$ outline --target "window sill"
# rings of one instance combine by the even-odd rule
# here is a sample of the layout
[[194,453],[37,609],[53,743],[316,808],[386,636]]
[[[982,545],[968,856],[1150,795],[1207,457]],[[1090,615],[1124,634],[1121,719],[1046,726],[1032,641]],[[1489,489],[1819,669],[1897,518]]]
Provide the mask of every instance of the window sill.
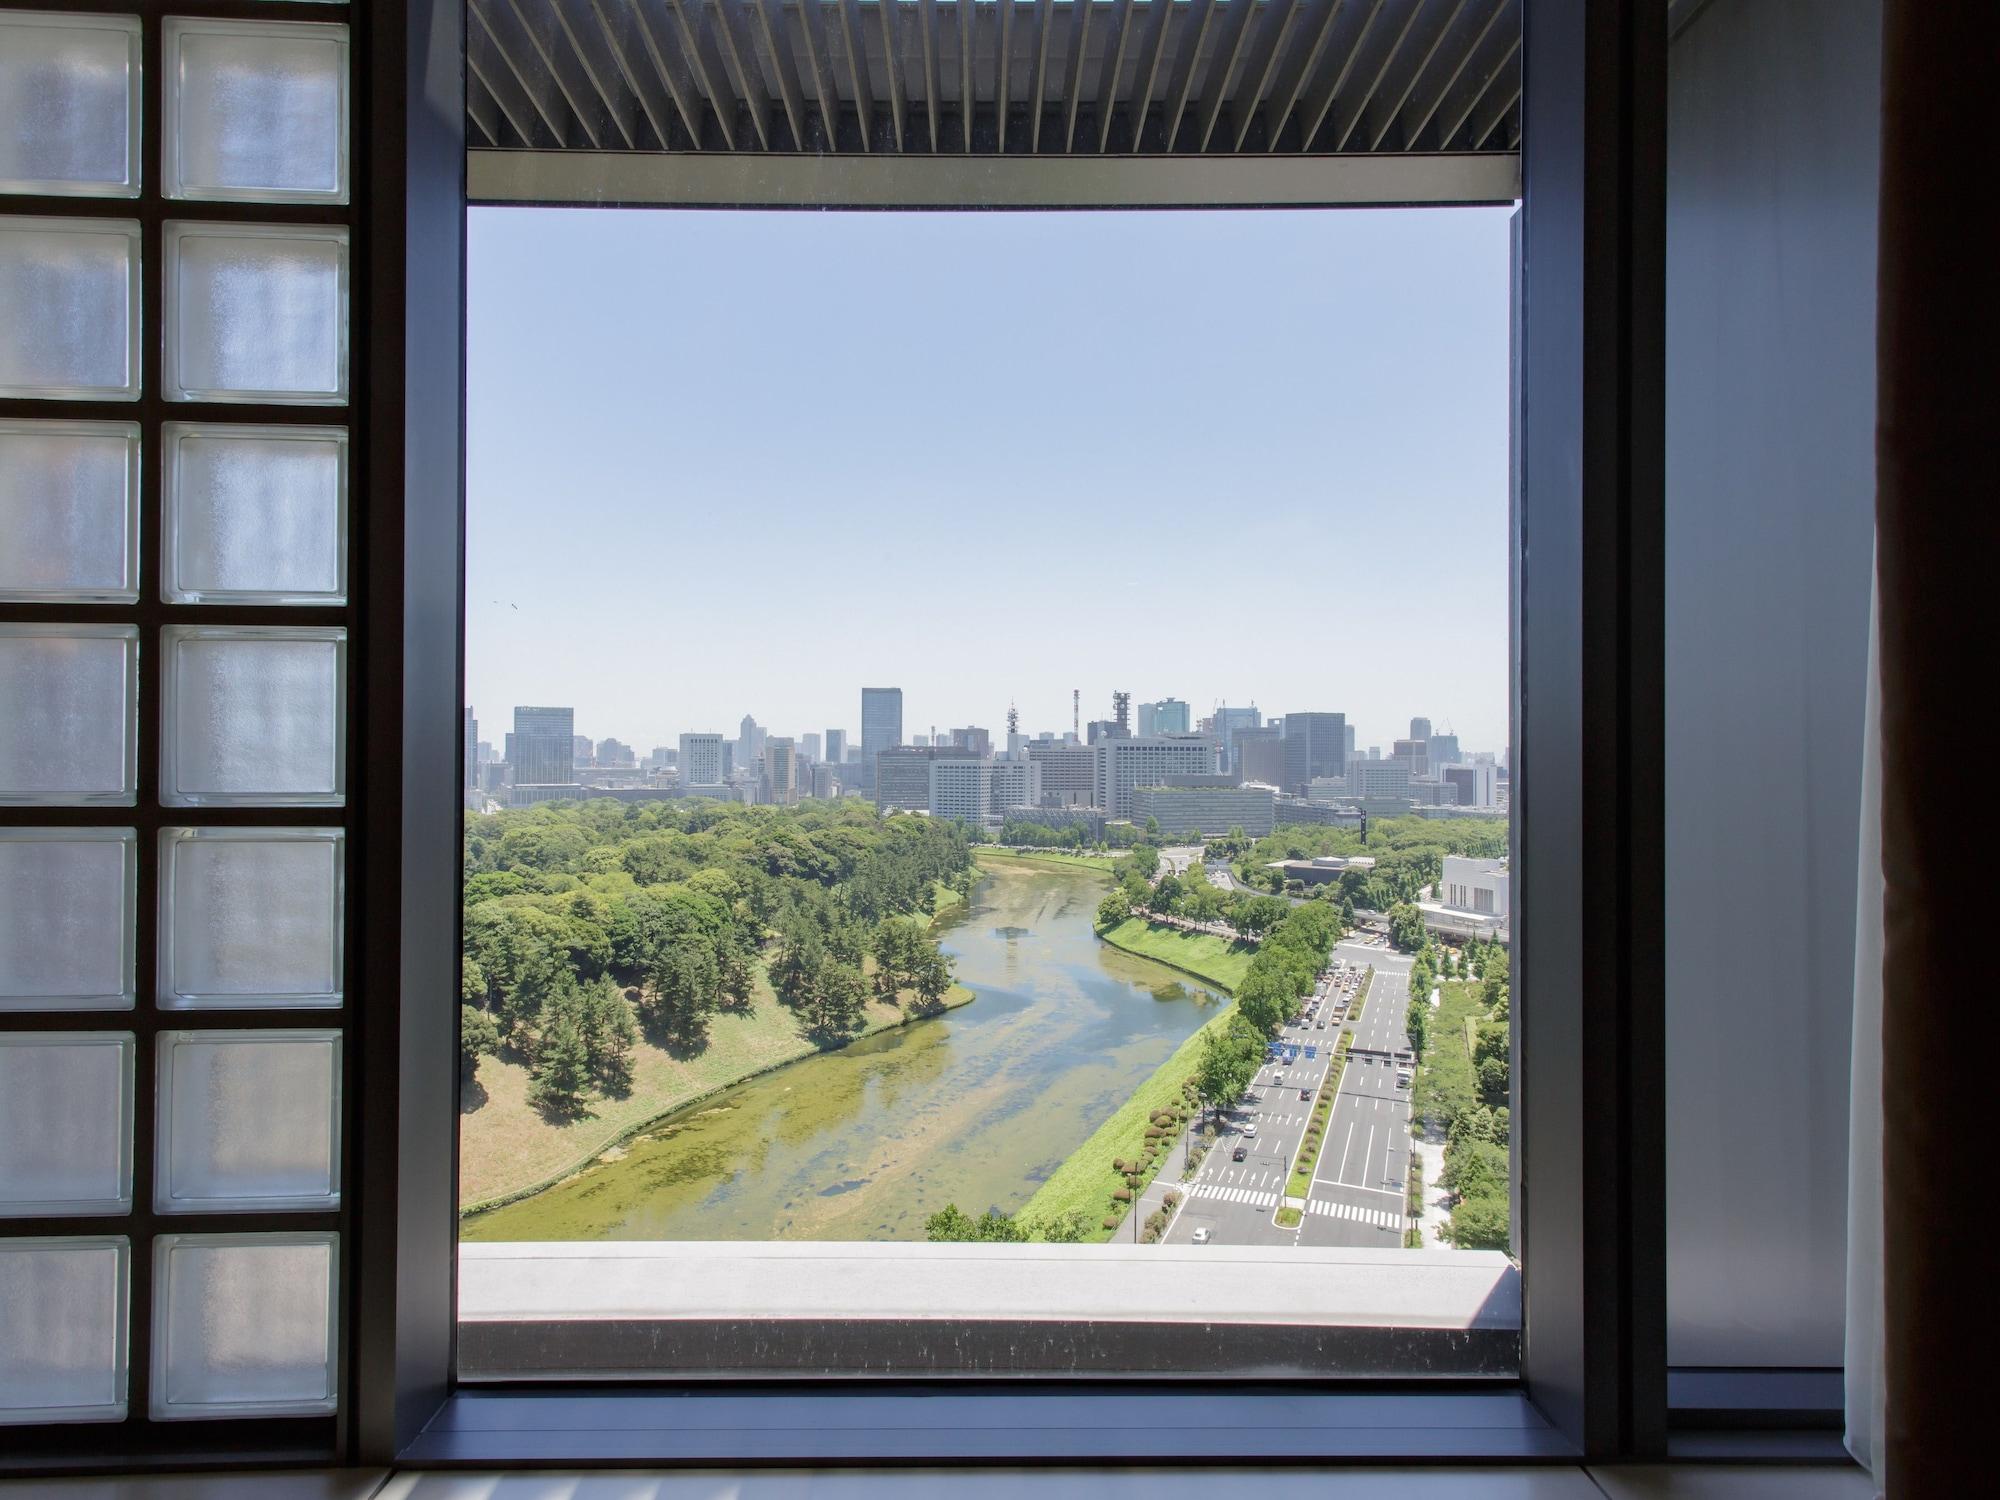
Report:
[[461,1379],[747,1378],[911,1375],[1303,1378],[1512,1378],[1519,1366],[1521,1299],[1518,1271],[1498,1252],[1222,1247],[637,1242],[466,1244],[460,1249],[459,1358]]

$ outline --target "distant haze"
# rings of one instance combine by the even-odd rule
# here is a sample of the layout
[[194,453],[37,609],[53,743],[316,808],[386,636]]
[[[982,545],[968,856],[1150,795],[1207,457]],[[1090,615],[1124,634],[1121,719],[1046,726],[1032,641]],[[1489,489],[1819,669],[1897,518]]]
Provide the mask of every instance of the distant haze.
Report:
[[1204,213],[932,214],[481,209],[470,214],[467,696],[497,746],[517,704],[574,704],[576,732],[648,749],[688,730],[734,734],[744,713],[779,735],[843,728],[858,743],[862,685],[903,687],[906,735],[979,724],[1001,741],[1011,700],[1026,732],[1068,729],[1075,687],[1085,720],[1111,717],[1111,691],[1188,700],[1196,720],[1219,704],[1346,712],[1363,748],[1405,735],[1415,714],[1477,751],[1506,744],[1508,210],[1486,209]]

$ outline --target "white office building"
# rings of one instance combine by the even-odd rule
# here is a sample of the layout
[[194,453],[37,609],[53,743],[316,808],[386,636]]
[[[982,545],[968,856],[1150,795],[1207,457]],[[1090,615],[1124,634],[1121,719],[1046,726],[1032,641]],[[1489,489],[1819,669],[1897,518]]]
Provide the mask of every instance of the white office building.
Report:
[[1102,807],[1112,819],[1133,817],[1133,793],[1138,787],[1166,785],[1175,776],[1212,774],[1217,770],[1218,746],[1207,737],[1178,737],[1159,736],[1100,740],[1095,747],[1094,805]]
[[1225,787],[1173,786],[1135,788],[1133,795],[1132,820],[1140,825],[1156,819],[1163,836],[1226,834],[1238,828],[1251,837],[1264,837],[1274,830],[1275,788],[1259,785]]
[[680,734],[678,741],[678,765],[681,786],[718,786],[726,781],[723,753],[723,736],[718,733]]

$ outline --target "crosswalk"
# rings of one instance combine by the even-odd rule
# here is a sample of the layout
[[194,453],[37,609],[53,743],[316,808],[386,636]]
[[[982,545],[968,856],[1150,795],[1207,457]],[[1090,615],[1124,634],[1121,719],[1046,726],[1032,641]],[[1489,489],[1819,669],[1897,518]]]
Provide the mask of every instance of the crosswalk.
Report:
[[1275,1191],[1226,1186],[1213,1183],[1198,1183],[1191,1190],[1193,1196],[1217,1199],[1226,1202],[1250,1204],[1259,1207],[1270,1207],[1276,1204],[1279,1195]]
[[1315,1199],[1308,1202],[1308,1212],[1318,1215],[1367,1223],[1388,1229],[1401,1230],[1405,1224],[1404,1216],[1398,1213]]

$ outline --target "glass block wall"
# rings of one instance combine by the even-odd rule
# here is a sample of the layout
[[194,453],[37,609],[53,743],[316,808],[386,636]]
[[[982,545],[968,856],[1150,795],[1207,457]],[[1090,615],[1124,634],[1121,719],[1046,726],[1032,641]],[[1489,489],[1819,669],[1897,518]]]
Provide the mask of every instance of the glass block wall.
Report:
[[137,0],[125,8],[0,7],[0,1425],[178,1423],[220,1418],[335,1424],[343,1383],[344,1131],[354,937],[349,896],[351,543],[357,312],[350,27],[366,18],[317,0],[219,0],[210,6]]

